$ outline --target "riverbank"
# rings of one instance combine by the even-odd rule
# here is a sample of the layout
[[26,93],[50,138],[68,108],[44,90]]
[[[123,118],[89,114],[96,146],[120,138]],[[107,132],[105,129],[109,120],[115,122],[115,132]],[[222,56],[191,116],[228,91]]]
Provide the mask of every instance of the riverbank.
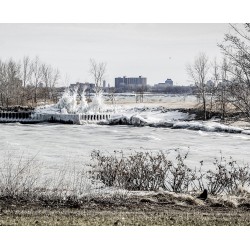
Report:
[[[197,99],[194,95],[166,95],[162,94],[158,95],[149,95],[145,95],[143,102],[136,102],[135,96],[125,95],[119,95],[114,98],[116,99],[112,101],[106,97],[103,98],[104,109],[107,109],[110,113],[113,109],[115,114],[123,113],[128,111],[132,112],[136,112],[140,113],[144,111],[157,110],[163,113],[176,111],[188,114],[191,118],[187,119],[189,120],[202,121],[204,117],[203,111],[199,106]],[[221,119],[222,115],[220,112],[207,112],[207,121],[215,121],[222,124],[249,130],[250,128],[250,123],[248,119],[246,119],[242,113],[230,110],[232,111],[228,112],[224,120]],[[14,106],[7,108],[0,108],[0,112],[22,112],[24,111],[35,112],[35,107],[21,106]],[[45,113],[49,111],[43,110]],[[49,114],[52,112],[50,110]]]
[[157,192],[148,192],[148,194],[141,196],[134,195],[129,198],[122,197],[114,197],[111,199],[100,197],[87,200],[78,200],[78,202],[71,200],[64,201],[54,200],[33,200],[33,201],[13,199],[0,198],[0,225],[25,226],[31,225],[42,226],[67,226],[71,225],[80,226],[174,226],[230,226],[243,226],[250,225],[250,204],[248,198],[238,197],[240,204],[236,205],[234,197],[223,198],[217,197],[211,197],[205,202],[190,196],[186,195]]

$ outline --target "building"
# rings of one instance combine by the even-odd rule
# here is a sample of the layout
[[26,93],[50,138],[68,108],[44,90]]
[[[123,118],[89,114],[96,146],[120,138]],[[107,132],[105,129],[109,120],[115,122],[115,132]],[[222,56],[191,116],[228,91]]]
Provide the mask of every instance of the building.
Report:
[[106,82],[107,81],[103,80],[103,88],[106,88]]
[[154,91],[161,92],[163,91],[164,92],[167,88],[172,87],[174,86],[173,81],[173,80],[168,78],[164,83],[159,83],[154,85],[153,88]]
[[147,78],[145,77],[140,76],[138,77],[130,77],[122,76],[124,77],[119,77],[115,78],[115,87],[117,90],[124,91],[134,91],[139,89],[144,88],[146,89],[147,83]]
[[172,87],[173,86],[173,82],[172,79],[167,79],[165,82],[165,83],[168,87]]

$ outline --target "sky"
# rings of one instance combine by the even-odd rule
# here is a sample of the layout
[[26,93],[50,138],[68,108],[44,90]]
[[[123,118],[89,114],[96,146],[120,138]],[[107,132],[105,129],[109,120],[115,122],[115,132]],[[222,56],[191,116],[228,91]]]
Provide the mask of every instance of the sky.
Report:
[[120,76],[135,77],[142,76],[147,77],[147,84],[152,85],[160,82],[164,82],[167,78],[171,78],[175,85],[188,85],[192,83],[186,71],[186,65],[193,62],[195,57],[201,52],[205,52],[212,61],[215,57],[220,60],[221,56],[220,50],[216,44],[223,42],[224,34],[230,31],[229,25],[221,23],[219,24],[195,24],[147,23],[136,24],[130,23],[124,24],[114,23],[106,24],[102,23],[88,24],[87,23],[75,24],[6,24],[0,23],[0,60],[6,60],[11,57],[16,60],[20,60],[24,56],[28,56],[32,57],[39,56],[42,61],[47,63],[60,70],[61,74],[60,86],[76,82],[94,82],[89,72],[90,66],[90,58],[94,59],[98,62],[107,62],[107,68],[105,79],[110,86],[114,86],[114,78]]

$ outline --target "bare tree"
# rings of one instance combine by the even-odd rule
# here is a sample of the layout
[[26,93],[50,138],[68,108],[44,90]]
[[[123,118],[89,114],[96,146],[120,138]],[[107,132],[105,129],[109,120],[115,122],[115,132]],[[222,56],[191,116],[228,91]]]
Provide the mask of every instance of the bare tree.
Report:
[[97,95],[99,95],[101,91],[102,83],[104,79],[104,76],[106,72],[106,63],[102,62],[98,63],[93,59],[90,59],[90,73],[92,76],[94,80],[95,86],[95,91]]
[[228,91],[229,84],[228,73],[230,69],[230,66],[226,58],[223,58],[223,60],[220,67],[219,65],[218,68],[214,69],[214,78],[217,84],[215,95],[215,99],[217,104],[217,110],[221,113],[221,117],[224,121],[226,115],[228,111],[229,98]]
[[34,87],[34,102],[37,103],[37,99],[39,83],[41,82],[42,78],[42,66],[39,58],[38,56],[33,60],[31,68],[32,76],[31,74],[32,80],[32,84]]
[[43,83],[46,85],[44,86],[43,87],[44,98],[45,104],[49,98],[50,100],[50,83],[52,76],[52,67],[51,69],[50,65],[42,64],[42,77]]
[[53,101],[55,101],[56,96],[55,95],[55,87],[60,77],[60,73],[58,69],[53,69],[51,65],[43,64],[42,65],[42,80],[45,85],[44,88],[44,100],[45,102],[49,99]]
[[213,111],[215,111],[216,98],[217,90],[219,84],[220,78],[219,69],[219,65],[216,58],[215,58],[211,65],[212,71],[211,82],[208,84],[206,84],[207,98],[207,109],[209,110],[209,114],[212,114]]
[[227,87],[228,91],[228,99],[231,104],[238,110],[242,112],[250,120],[250,39],[249,35],[250,29],[250,25],[246,23],[244,28],[240,28],[236,25],[229,25],[232,27],[234,34],[225,34],[224,42],[218,45],[229,62],[231,66],[227,71],[230,77],[230,83]]
[[31,62],[30,58],[28,56],[24,56],[26,57],[23,57],[22,64],[22,77],[23,87],[25,88],[28,82],[29,83],[31,79],[32,70],[31,63]]
[[22,94],[21,103],[23,106],[25,102],[26,104],[28,100],[27,85],[30,84],[32,72],[32,66],[30,58],[28,56],[24,56],[21,63],[21,67],[22,83]]
[[44,97],[53,101],[57,99],[55,86],[60,78],[60,74],[58,69],[54,69],[49,65],[41,63],[39,57],[35,57],[32,61],[28,56],[23,57],[22,61],[14,61],[12,58],[4,62],[0,59],[0,105],[4,106],[15,105],[20,105],[29,104],[29,102],[36,103]]
[[209,69],[209,60],[206,54],[204,53],[200,53],[195,59],[193,64],[191,64],[187,65],[187,72],[194,82],[197,89],[198,98],[201,100],[202,104],[204,119],[205,121],[207,118],[207,96],[208,92],[206,84],[207,80],[207,76]]
[[8,109],[8,106],[12,104],[17,106],[20,102],[20,90],[22,86],[22,82],[20,79],[20,64],[11,59],[7,60],[9,61],[4,62],[0,62],[0,82],[1,100],[2,106],[6,106]]
[[20,105],[21,101],[21,90],[22,86],[21,75],[21,64],[18,62],[13,61],[15,60],[10,59],[7,66],[8,68],[8,74],[10,87],[10,91],[9,94],[11,99],[11,103],[12,103],[15,105]]
[[5,104],[5,100],[6,96],[5,91],[6,93],[7,82],[6,65],[3,61],[0,60],[0,87],[1,97],[0,95],[1,101],[1,106],[4,106]]

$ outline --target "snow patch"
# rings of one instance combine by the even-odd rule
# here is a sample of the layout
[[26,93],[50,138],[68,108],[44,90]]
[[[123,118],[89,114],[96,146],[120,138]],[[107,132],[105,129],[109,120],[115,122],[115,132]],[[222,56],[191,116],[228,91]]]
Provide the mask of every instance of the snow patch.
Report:
[[163,127],[175,129],[185,129],[212,132],[241,133],[250,135],[250,130],[245,130],[238,127],[225,125],[213,120],[211,121],[189,121],[193,118],[187,113],[184,113],[176,111],[170,111],[165,113],[143,112],[139,114],[138,113],[117,115],[113,115],[108,122],[109,125],[127,125],[140,126]]
[[240,133],[244,130],[242,129],[237,127],[229,126],[215,122],[201,122],[198,121],[194,122],[176,122],[173,126],[174,129],[183,129],[198,130],[210,132],[221,132],[236,133]]

